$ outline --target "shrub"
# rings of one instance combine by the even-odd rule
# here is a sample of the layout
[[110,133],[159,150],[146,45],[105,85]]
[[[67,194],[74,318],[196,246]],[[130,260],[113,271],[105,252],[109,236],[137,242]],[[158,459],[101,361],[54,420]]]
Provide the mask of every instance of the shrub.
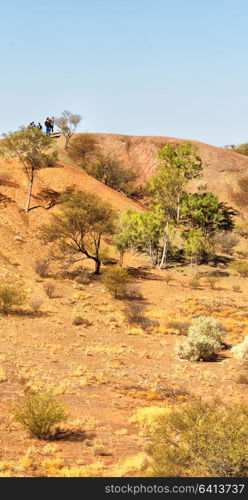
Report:
[[236,383],[241,384],[248,384],[248,378],[247,374],[243,373],[244,374],[241,374],[237,377],[236,382]]
[[229,231],[220,231],[214,236],[214,241],[217,245],[221,252],[228,255],[232,255],[235,247],[238,243],[240,239],[237,234],[234,234]]
[[44,260],[37,260],[34,267],[35,271],[40,277],[44,278],[48,276],[49,269],[49,265],[50,265],[49,261],[42,259]]
[[14,306],[19,306],[23,304],[25,300],[25,294],[21,289],[16,286],[6,284],[8,285],[1,285],[0,288],[0,308],[2,313],[7,315],[10,311],[10,309]]
[[86,326],[86,327],[91,325],[92,323],[87,319],[80,315],[76,315],[73,319],[73,325],[79,326],[80,325]]
[[145,305],[137,302],[132,302],[126,305],[125,311],[124,311],[128,321],[131,324],[139,324],[145,321],[145,314],[147,309]]
[[200,287],[200,281],[196,276],[195,278],[191,278],[189,281],[189,283],[188,283],[190,288],[197,289]]
[[206,276],[205,282],[206,280],[206,284],[208,284],[212,290],[216,289],[216,285],[218,281],[218,278],[217,278],[213,276],[208,276],[207,278]]
[[240,292],[241,290],[240,286],[238,285],[233,285],[232,289],[233,289],[234,292]]
[[232,267],[239,275],[243,277],[247,277],[248,275],[248,262],[244,260],[236,260],[236,261],[232,263]]
[[31,299],[29,304],[32,311],[35,315],[39,313],[42,305],[43,301],[42,299],[35,297],[37,298]]
[[235,357],[243,363],[246,364],[248,363],[248,335],[246,335],[241,343],[233,347],[231,350]]
[[129,300],[143,300],[144,297],[143,296],[142,292],[138,286],[134,285],[127,285],[124,290],[125,298]]
[[61,422],[67,420],[68,416],[66,408],[58,402],[51,391],[46,391],[38,393],[30,393],[26,395],[23,401],[16,405],[13,412],[14,418],[17,422],[21,423],[23,427],[29,430],[31,434],[39,439],[49,439],[54,431],[54,427]]
[[179,409],[175,407],[168,412],[157,416],[154,431],[150,434],[151,438],[147,451],[150,456],[151,464],[154,476],[166,477],[170,476],[225,477],[248,477],[248,453],[247,444],[248,422],[248,412],[246,407],[239,406],[225,407],[218,402],[205,403],[198,399],[184,404]]
[[167,285],[169,285],[169,284],[173,279],[172,275],[171,274],[167,272],[164,277],[164,279]]
[[193,322],[188,331],[188,336],[184,343],[178,347],[177,352],[180,358],[192,361],[198,361],[202,360],[205,361],[213,359],[218,351],[220,351],[222,347],[221,342],[221,338],[226,332],[223,326],[216,319],[209,317],[198,317]]
[[124,296],[125,294],[126,285],[129,279],[129,277],[128,272],[124,269],[118,266],[114,266],[107,269],[103,275],[102,280],[104,284],[110,293],[116,298],[120,298]]
[[55,290],[55,285],[53,283],[49,282],[44,285],[44,290],[46,294],[49,298],[53,298]]

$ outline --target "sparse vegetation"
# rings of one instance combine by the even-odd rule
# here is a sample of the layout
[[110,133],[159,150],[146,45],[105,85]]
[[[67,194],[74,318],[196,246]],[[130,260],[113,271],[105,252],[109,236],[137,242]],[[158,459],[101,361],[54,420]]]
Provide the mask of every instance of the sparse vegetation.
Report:
[[232,267],[238,274],[239,275],[246,278],[248,275],[248,261],[242,260],[237,260],[232,263]]
[[23,400],[16,405],[13,411],[14,419],[30,432],[33,436],[39,439],[47,439],[51,438],[55,426],[68,418],[68,414],[66,408],[60,403],[56,399],[51,391],[46,391],[38,393],[28,393]]
[[40,312],[41,307],[43,303],[43,300],[40,298],[36,297],[32,299],[31,299],[29,303],[31,309],[34,315],[38,315]]
[[146,306],[144,304],[137,302],[132,302],[127,304],[125,310],[125,314],[129,323],[132,324],[140,324],[144,323],[145,318],[145,314],[147,310]]
[[44,290],[46,294],[50,299],[54,297],[55,289],[56,288],[54,284],[55,283],[50,282],[46,282],[44,286]]
[[86,318],[81,315],[77,314],[79,315],[75,315],[73,319],[73,325],[79,326],[81,325],[87,327],[91,325],[92,323]]

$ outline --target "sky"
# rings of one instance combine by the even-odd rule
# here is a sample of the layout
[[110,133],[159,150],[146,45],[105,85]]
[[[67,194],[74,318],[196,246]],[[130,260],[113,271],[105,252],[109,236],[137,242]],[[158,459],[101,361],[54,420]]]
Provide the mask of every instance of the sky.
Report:
[[32,121],[44,123],[47,116],[59,116],[64,109],[83,116],[79,131],[141,135],[154,135],[194,139],[219,146],[248,142],[248,66],[247,62],[248,34],[248,0],[123,0],[43,0],[39,3],[32,0],[0,0],[1,11],[0,22],[1,73],[0,84],[0,133],[12,131]]

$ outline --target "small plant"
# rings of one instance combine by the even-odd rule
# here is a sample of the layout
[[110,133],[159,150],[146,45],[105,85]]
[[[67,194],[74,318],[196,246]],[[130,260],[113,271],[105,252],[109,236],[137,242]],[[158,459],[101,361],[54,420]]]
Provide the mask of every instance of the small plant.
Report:
[[143,296],[142,292],[138,286],[134,285],[127,285],[125,288],[124,292],[125,294],[125,298],[128,300],[143,300],[144,297]]
[[55,285],[53,283],[49,282],[44,285],[44,290],[46,294],[49,298],[53,298],[54,296],[55,289]]
[[177,331],[178,335],[185,335],[189,327],[189,323],[186,321],[169,321],[167,324],[168,328],[171,328]]
[[216,289],[216,285],[218,281],[218,278],[213,276],[207,276],[205,280],[206,284],[208,284],[211,289],[214,290]]
[[46,260],[42,259],[44,260],[37,260],[34,267],[36,274],[37,274],[42,278],[44,278],[48,276],[50,263],[48,262],[50,261]]
[[209,317],[199,317],[194,320],[188,331],[188,336],[184,343],[179,346],[177,353],[180,358],[191,361],[208,361],[214,358],[218,352],[222,349],[221,338],[226,332],[226,331],[220,322],[213,318]]
[[103,275],[102,280],[104,284],[110,293],[116,298],[122,298],[125,294],[126,285],[129,279],[129,276],[127,271],[121,267],[117,266],[115,266],[107,269]]
[[167,272],[164,277],[164,279],[167,285],[169,285],[169,284],[173,279],[172,275],[168,272]]
[[86,327],[90,326],[92,323],[87,319],[80,315],[76,315],[73,319],[73,325],[80,326],[78,325],[82,325]]
[[43,300],[37,297],[35,298],[30,300],[29,304],[32,311],[34,315],[35,315],[39,314],[43,301]]
[[246,335],[241,343],[235,346],[231,349],[231,351],[235,357],[243,363],[246,364],[248,364],[248,335]]
[[130,324],[140,324],[144,322],[146,318],[145,319],[145,314],[147,309],[145,305],[137,302],[132,302],[126,305],[125,312],[124,310],[127,319]]
[[236,382],[236,383],[241,384],[248,384],[248,378],[247,374],[241,374],[237,377]]
[[190,288],[194,289],[198,289],[200,286],[200,282],[199,278],[195,277],[190,279],[188,284]]
[[57,424],[68,419],[68,414],[66,408],[58,402],[51,391],[46,391],[38,393],[27,393],[23,401],[17,404],[13,411],[14,419],[21,424],[24,428],[28,429],[31,435],[39,439],[47,439],[51,438],[54,432],[54,429]]
[[248,275],[248,262],[244,260],[236,260],[236,261],[232,263],[232,268],[242,277],[247,277]]
[[0,309],[3,314],[7,315],[10,311],[13,306],[19,306],[23,304],[25,300],[25,294],[21,289],[16,286],[6,284],[8,285],[1,285],[0,288]]
[[240,286],[238,285],[233,285],[232,290],[235,292],[240,292],[241,290]]

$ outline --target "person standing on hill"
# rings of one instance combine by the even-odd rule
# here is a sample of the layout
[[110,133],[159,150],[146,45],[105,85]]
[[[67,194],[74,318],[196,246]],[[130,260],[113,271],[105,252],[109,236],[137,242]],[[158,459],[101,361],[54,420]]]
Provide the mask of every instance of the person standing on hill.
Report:
[[51,121],[48,116],[45,122],[46,131],[46,135],[49,136],[51,132]]
[[42,130],[42,126],[40,122],[38,122],[37,128],[41,131]]
[[55,118],[53,117],[50,119],[51,123],[51,130],[53,134],[54,130]]

